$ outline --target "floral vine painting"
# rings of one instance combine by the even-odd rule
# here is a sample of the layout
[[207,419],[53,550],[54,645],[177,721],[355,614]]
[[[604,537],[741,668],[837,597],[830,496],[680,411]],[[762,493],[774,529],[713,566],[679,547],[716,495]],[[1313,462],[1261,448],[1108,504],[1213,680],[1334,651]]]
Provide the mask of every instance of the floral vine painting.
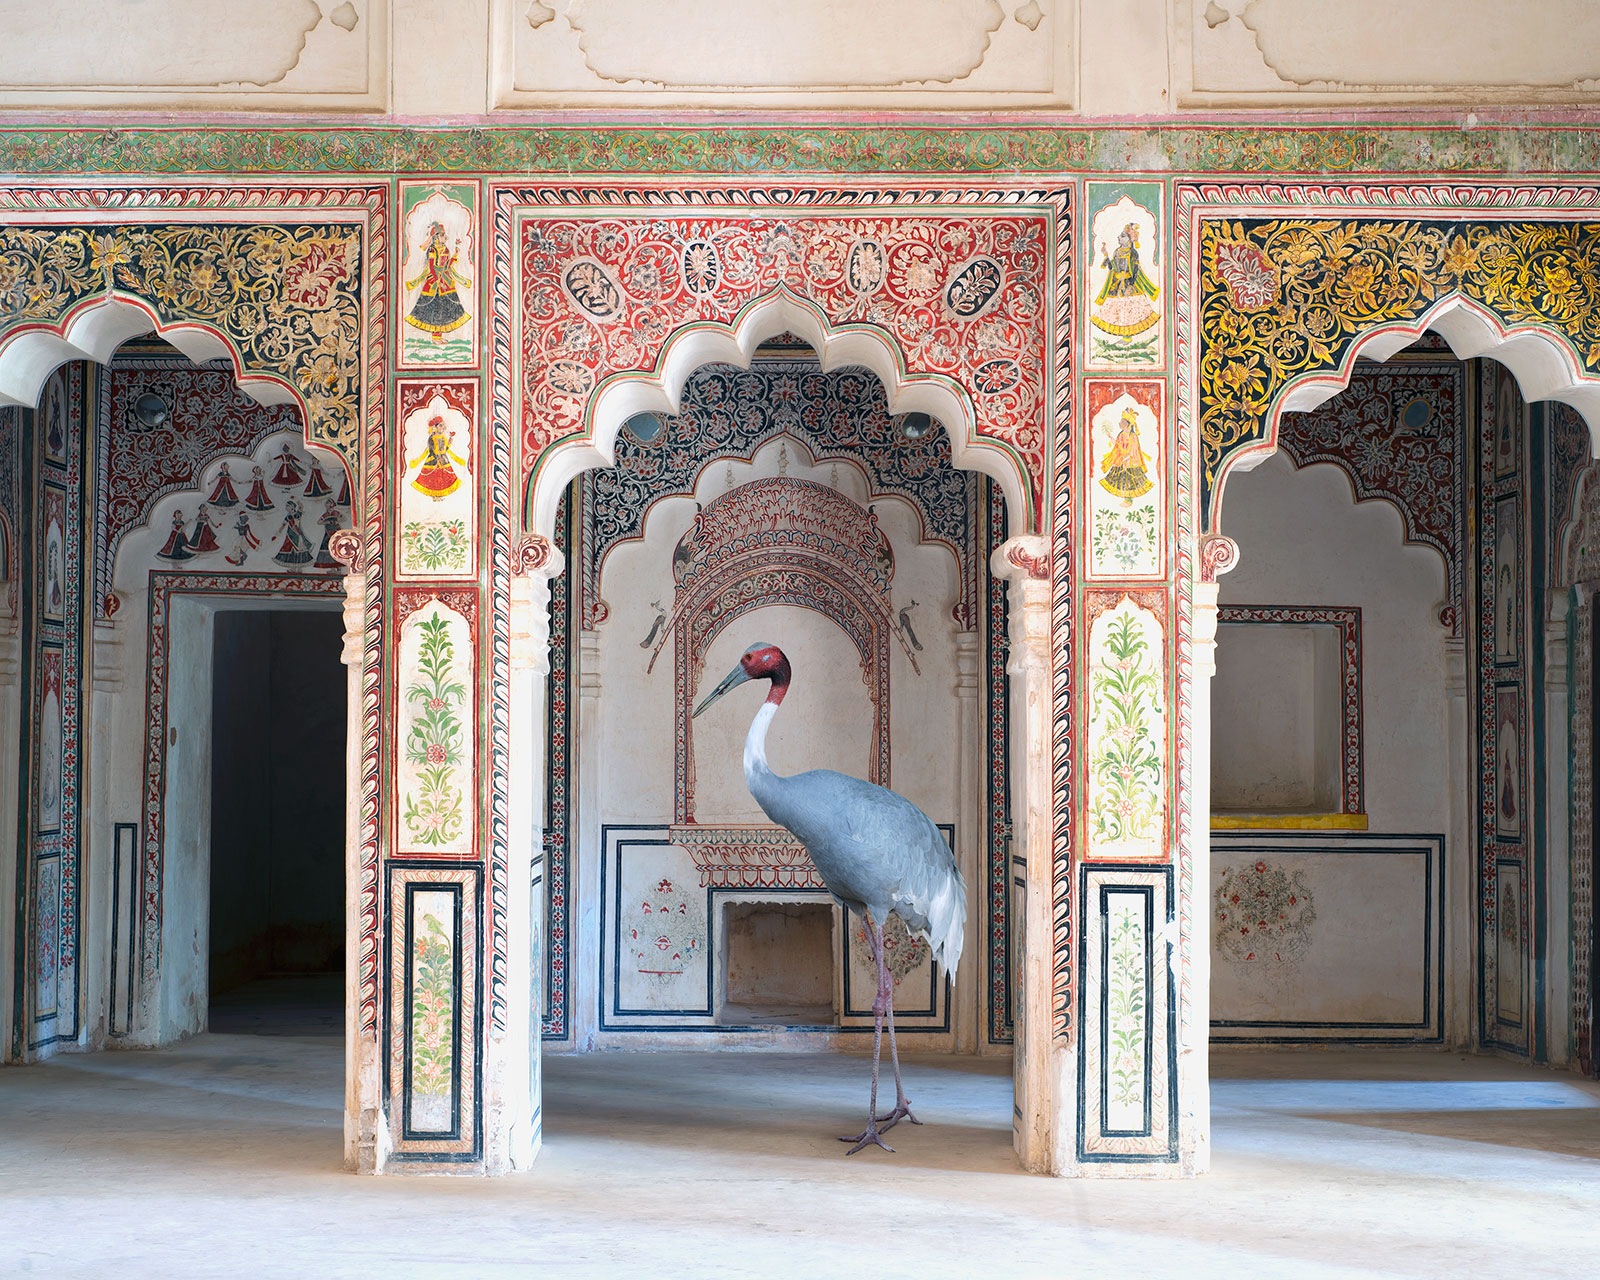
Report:
[[1126,598],[1094,620],[1090,635],[1088,787],[1087,818],[1091,854],[1096,857],[1156,857],[1162,853],[1165,719],[1164,689],[1160,667],[1161,628],[1154,614]]
[[454,895],[446,891],[421,890],[415,893],[411,965],[410,1121],[413,1129],[432,1131],[450,1129],[450,1104],[456,1059],[456,995],[454,942],[448,925],[453,918]]
[[401,647],[403,710],[402,818],[408,843],[428,852],[470,852],[465,796],[469,779],[471,738],[463,717],[470,685],[464,664],[458,665],[458,652],[471,653],[465,622],[435,601],[406,622]]

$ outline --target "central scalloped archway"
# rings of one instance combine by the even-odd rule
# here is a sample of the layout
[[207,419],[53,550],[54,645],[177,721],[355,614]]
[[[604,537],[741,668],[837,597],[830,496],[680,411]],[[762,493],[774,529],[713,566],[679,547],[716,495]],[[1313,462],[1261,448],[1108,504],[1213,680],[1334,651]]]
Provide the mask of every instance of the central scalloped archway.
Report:
[[1051,430],[1059,409],[1054,350],[1062,328],[1056,311],[1071,301],[1065,277],[1068,194],[1037,192],[999,205],[992,193],[871,192],[672,193],[619,193],[507,190],[496,193],[496,277],[515,281],[517,375],[508,342],[497,351],[495,396],[511,401],[511,435],[519,447],[526,529],[549,536],[560,492],[576,473],[610,461],[615,434],[627,417],[644,410],[673,412],[689,372],[713,360],[746,365],[761,341],[788,330],[812,343],[827,370],[850,364],[871,368],[885,384],[891,412],[925,411],[944,421],[958,465],[993,476],[1028,533],[1047,525]]

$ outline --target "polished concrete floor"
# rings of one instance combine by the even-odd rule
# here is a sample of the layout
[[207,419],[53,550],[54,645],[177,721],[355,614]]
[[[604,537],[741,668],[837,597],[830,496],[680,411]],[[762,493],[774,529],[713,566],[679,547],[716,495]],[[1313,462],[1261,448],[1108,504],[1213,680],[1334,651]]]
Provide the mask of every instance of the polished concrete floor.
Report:
[[849,1159],[833,1136],[858,1128],[866,1096],[866,1063],[844,1056],[674,1052],[547,1059],[545,1149],[532,1173],[502,1180],[352,1177],[340,1168],[341,1042],[291,1019],[264,1017],[250,1034],[208,1034],[169,1050],[64,1056],[42,1065],[0,1070],[0,1275],[151,1276],[1027,1276],[1116,1277],[1593,1276],[1600,1261],[1600,1088],[1573,1076],[1441,1053],[1220,1052],[1214,1055],[1214,1171],[1189,1182],[1062,1182],[1017,1174],[1009,1151],[1010,1081],[1005,1064],[928,1058],[908,1066],[908,1089],[926,1125],[893,1132],[894,1156],[871,1150]]

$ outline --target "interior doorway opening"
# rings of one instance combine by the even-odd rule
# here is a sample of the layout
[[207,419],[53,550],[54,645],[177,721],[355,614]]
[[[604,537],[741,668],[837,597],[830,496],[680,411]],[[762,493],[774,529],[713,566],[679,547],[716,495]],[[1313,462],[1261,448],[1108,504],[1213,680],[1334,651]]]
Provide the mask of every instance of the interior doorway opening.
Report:
[[337,613],[265,609],[221,609],[214,615],[212,652],[208,968],[209,1029],[215,1032],[262,1034],[341,1034],[343,1017],[344,953],[345,671],[338,659],[343,622]]

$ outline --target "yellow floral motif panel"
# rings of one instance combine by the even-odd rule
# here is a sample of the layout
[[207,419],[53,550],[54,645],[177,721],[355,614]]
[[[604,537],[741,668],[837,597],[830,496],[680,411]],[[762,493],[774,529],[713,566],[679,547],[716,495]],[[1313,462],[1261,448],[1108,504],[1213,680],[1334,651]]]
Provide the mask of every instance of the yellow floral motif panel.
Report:
[[145,225],[112,227],[0,227],[0,340],[17,325],[59,325],[78,305],[113,291],[139,298],[158,315],[162,324],[199,323],[221,332],[235,347],[243,375],[272,375],[287,380],[302,397],[308,417],[307,440],[338,450],[355,467],[360,424],[362,244],[360,228],[343,226],[217,225]]
[[1565,339],[1583,369],[1600,375],[1600,222],[1274,219],[1257,221],[1205,221],[1201,228],[1199,415],[1203,462],[1203,510],[1209,513],[1218,478],[1229,455],[1266,438],[1269,414],[1288,384],[1302,376],[1335,370],[1358,338],[1377,328],[1414,321],[1448,296],[1459,295],[1478,303],[1508,327],[1538,325]]

